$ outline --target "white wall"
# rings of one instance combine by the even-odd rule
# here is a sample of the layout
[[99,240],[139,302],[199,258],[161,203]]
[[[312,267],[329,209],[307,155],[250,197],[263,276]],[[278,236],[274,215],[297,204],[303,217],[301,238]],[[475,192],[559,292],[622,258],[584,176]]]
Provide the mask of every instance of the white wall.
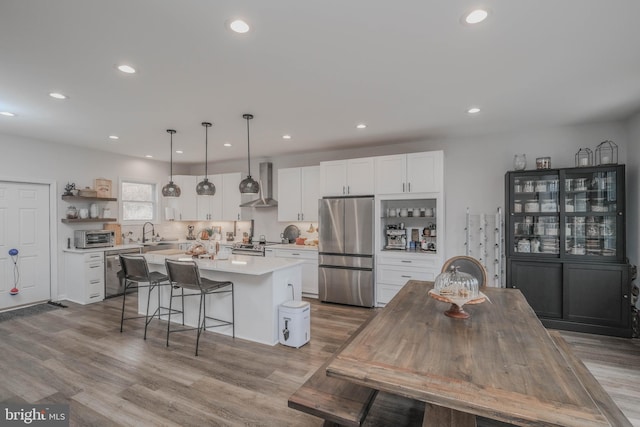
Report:
[[[93,187],[94,178],[104,178],[112,180],[113,197],[118,197],[118,178],[123,177],[156,180],[159,184],[165,182],[169,169],[167,163],[118,155],[75,147],[38,141],[0,134],[0,180],[42,180],[56,182],[58,196],[64,192],[64,186],[69,182],[75,183],[78,188]],[[73,230],[102,228],[102,223],[63,224],[59,219],[64,218],[69,205],[58,197],[56,211],[59,218],[56,222],[58,241],[57,265],[52,266],[57,278],[58,286],[58,296],[64,296],[66,292],[64,277],[64,259],[61,252],[66,246],[68,238],[73,238]],[[111,204],[116,212],[117,204]]]
[[[504,204],[504,176],[506,171],[512,169],[514,153],[526,153],[529,170],[535,168],[535,157],[551,156],[552,167],[570,167],[574,165],[574,154],[582,147],[594,149],[602,140],[611,139],[619,146],[619,163],[629,162],[627,193],[630,197],[627,224],[631,233],[628,242],[629,255],[632,263],[638,263],[638,231],[637,221],[640,204],[637,193],[640,186],[638,170],[640,163],[640,115],[628,124],[620,122],[611,122],[537,129],[478,137],[465,137],[383,145],[361,149],[350,149],[283,156],[271,159],[252,159],[253,176],[258,176],[258,162],[267,160],[273,162],[274,176],[274,193],[277,200],[277,168],[317,165],[320,161],[444,149],[445,159],[446,235],[445,258],[464,252],[464,221],[467,206],[475,213],[492,213]],[[59,195],[67,182],[75,182],[79,187],[91,186],[96,177],[111,179],[114,184],[114,197],[118,197],[116,184],[120,177],[152,179],[163,185],[169,172],[167,163],[129,157],[4,135],[0,135],[0,179],[13,178],[27,180],[35,178],[56,181]],[[255,221],[255,235],[265,234],[270,241],[278,241],[280,233],[289,224],[277,222],[277,209],[245,209],[242,215],[252,215]],[[242,171],[246,175],[246,159],[233,162],[213,163],[208,166],[211,174]],[[58,264],[63,264],[62,250],[74,229],[91,227],[69,226],[58,221]],[[203,174],[203,165],[175,165],[174,174]],[[181,237],[186,228],[184,223],[166,224],[164,236]],[[57,213],[63,219],[68,204],[58,199]],[[65,294],[62,267],[58,265],[58,279],[60,283],[60,294]],[[306,222],[297,224],[303,232],[310,224]],[[250,200],[252,196],[243,196],[243,201]]]
[[[475,213],[495,213],[497,208],[504,206],[504,174],[513,168],[513,158],[515,153],[525,153],[527,158],[527,169],[535,169],[535,157],[550,156],[552,167],[573,167],[575,163],[575,154],[582,146],[594,150],[599,143],[607,139],[613,140],[619,146],[619,162],[624,164],[627,156],[628,137],[625,125],[619,122],[609,122],[583,125],[565,126],[477,137],[462,137],[453,139],[439,139],[410,143],[390,144],[360,149],[350,149],[286,156],[270,159],[252,159],[254,178],[258,173],[257,164],[262,161],[272,161],[274,171],[274,193],[277,200],[277,168],[315,165],[321,161],[434,150],[444,150],[445,164],[445,188],[446,236],[445,257],[464,254],[464,225],[467,206]],[[277,241],[281,232],[289,223],[277,223],[277,209],[255,209],[253,214],[257,234],[265,234],[268,240]],[[221,164],[209,164],[210,173],[221,173],[242,170],[246,174],[246,160]],[[197,165],[192,169],[192,174],[201,173],[203,166]],[[301,230],[307,230],[309,223],[296,223]],[[639,188],[637,182],[633,188]]]
[[[629,146],[627,161],[627,194],[628,198],[627,209],[628,214],[626,223],[627,227],[627,244],[628,256],[631,263],[637,265],[640,263],[640,227],[638,223],[640,212],[640,117],[640,113],[628,121]],[[640,300],[636,302],[636,306],[640,308]]]

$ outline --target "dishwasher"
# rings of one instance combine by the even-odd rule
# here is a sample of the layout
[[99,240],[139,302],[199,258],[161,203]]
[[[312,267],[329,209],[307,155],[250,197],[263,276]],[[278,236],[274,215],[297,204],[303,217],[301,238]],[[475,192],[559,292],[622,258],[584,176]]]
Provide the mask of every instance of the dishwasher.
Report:
[[[109,250],[104,252],[105,262],[105,299],[122,295],[124,291],[124,275],[122,274],[119,256],[121,254],[138,254],[141,252],[139,248],[131,248],[129,249],[119,249]],[[127,293],[137,292],[137,288],[133,287]]]

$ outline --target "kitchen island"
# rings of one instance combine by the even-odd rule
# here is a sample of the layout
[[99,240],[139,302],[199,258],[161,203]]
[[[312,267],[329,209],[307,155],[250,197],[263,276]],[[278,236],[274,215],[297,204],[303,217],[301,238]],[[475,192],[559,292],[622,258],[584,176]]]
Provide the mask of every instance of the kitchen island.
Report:
[[[279,341],[278,328],[278,306],[285,301],[301,299],[301,277],[302,261],[288,259],[235,255],[226,260],[196,259],[202,277],[220,281],[230,281],[234,282],[235,324],[235,337],[274,346]],[[232,319],[231,295],[207,295],[206,307],[207,313],[223,319]],[[152,252],[145,254],[150,271],[166,272],[164,262],[166,258],[181,260],[191,258],[178,251],[165,250]],[[198,297],[186,297],[185,302],[185,325],[196,326],[198,317]],[[138,306],[140,314],[146,313],[147,288],[141,288],[139,291]],[[209,329],[209,331],[229,335],[233,334],[231,325]],[[169,287],[162,287],[161,300],[164,307],[169,307]],[[152,294],[150,312],[154,311],[157,305],[157,298]],[[180,298],[174,298],[173,307],[180,309]],[[172,321],[181,322],[181,315],[172,315]]]

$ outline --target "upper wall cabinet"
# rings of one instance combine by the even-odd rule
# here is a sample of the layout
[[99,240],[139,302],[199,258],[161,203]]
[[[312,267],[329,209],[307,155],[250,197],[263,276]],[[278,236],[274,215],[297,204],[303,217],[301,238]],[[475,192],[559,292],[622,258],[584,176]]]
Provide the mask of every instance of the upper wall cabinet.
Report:
[[[223,196],[222,175],[209,175],[208,180],[216,187],[216,192],[214,196],[198,195],[196,196],[197,200],[197,219],[202,221],[205,220],[222,220],[223,205],[222,200]],[[197,181],[199,184],[205,177],[203,176],[198,176]]]
[[227,173],[229,174],[209,175],[209,179],[216,187],[216,194],[212,196],[198,196],[196,192],[196,185],[205,177],[201,176],[174,175],[173,180],[181,189],[181,197],[163,197],[164,206],[172,209],[173,218],[166,218],[178,221],[233,221],[241,219],[240,210],[241,196],[238,188],[241,178],[241,173]]
[[432,151],[430,152],[412,153],[406,154],[375,157],[375,194],[429,193],[443,191],[443,151]]
[[292,168],[278,169],[278,221],[318,221],[318,200],[320,197],[320,166],[312,166],[310,167]]
[[232,173],[222,174],[222,220],[227,221],[241,220],[241,211],[240,207],[241,201],[241,195],[239,191],[239,185],[242,179],[240,171],[236,173]]
[[370,195],[374,194],[374,158],[364,158],[324,162],[320,162],[320,176],[321,196],[365,195]]
[[172,208],[173,218],[178,221],[188,221],[197,220],[197,202],[195,189],[197,184],[197,177],[188,175],[173,175],[173,182],[178,185],[181,191],[181,195],[178,197],[163,197],[165,206],[166,207]]

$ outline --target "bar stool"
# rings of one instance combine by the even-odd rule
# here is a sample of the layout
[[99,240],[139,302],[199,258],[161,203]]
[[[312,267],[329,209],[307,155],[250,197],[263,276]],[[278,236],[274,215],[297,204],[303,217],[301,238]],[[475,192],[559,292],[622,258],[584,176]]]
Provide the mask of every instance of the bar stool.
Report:
[[[235,318],[234,307],[234,284],[230,281],[217,281],[201,277],[197,264],[193,261],[177,261],[166,259],[165,264],[171,287],[171,294],[169,306],[169,319],[167,327],[167,346],[169,346],[169,333],[193,330],[197,330],[197,334],[195,355],[198,356],[199,339],[202,332],[208,328],[218,327],[232,325],[232,337],[235,338],[235,327],[234,322]],[[173,298],[180,295],[173,295],[174,289],[182,289],[182,306],[184,311],[184,296],[200,296],[198,319],[197,327],[191,328],[184,328],[171,330],[171,311]],[[231,293],[232,317],[231,321],[225,320],[206,315],[206,303],[205,296],[215,294],[223,294],[226,293]],[[208,319],[217,322],[215,325],[206,325]],[[184,293],[184,289],[194,291],[198,293]],[[183,314],[183,326],[184,324],[184,312]]]
[[[167,315],[172,311],[175,313],[181,313],[180,311],[165,307],[162,307],[161,302],[160,288],[164,286],[170,286],[170,284],[168,276],[157,271],[149,272],[148,265],[146,260],[143,255],[127,255],[121,254],[119,255],[124,281],[124,289],[122,307],[120,332],[123,331],[124,320],[128,320],[141,318],[145,318],[145,327],[144,338],[146,341],[148,323],[155,317],[161,318],[162,315]],[[146,316],[139,316],[125,317],[125,306],[127,291],[132,288],[148,288]],[[156,290],[158,301],[158,305],[155,311],[149,316],[149,309],[152,290]],[[162,310],[167,310],[163,314]]]

